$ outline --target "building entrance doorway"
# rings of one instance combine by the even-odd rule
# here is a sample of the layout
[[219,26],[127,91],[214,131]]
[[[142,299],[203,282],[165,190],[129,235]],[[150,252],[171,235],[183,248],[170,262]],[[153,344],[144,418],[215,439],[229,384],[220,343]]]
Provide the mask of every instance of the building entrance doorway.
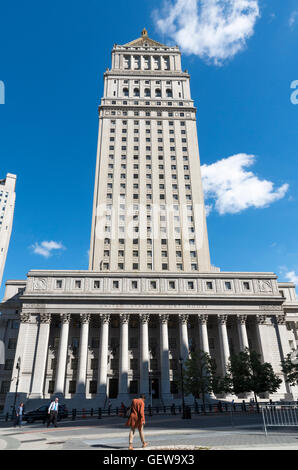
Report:
[[118,392],[118,379],[110,379],[109,382],[109,398],[112,399],[117,398]]

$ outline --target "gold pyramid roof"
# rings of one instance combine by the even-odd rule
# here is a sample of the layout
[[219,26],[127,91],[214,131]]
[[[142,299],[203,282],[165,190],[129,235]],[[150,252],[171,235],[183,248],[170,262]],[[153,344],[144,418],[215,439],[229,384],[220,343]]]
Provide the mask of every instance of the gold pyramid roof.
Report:
[[151,46],[168,47],[156,41],[149,38],[147,30],[144,28],[141,33],[141,37],[140,37],[135,40],[130,42],[123,45],[125,47],[134,46],[143,46],[148,45],[146,46]]

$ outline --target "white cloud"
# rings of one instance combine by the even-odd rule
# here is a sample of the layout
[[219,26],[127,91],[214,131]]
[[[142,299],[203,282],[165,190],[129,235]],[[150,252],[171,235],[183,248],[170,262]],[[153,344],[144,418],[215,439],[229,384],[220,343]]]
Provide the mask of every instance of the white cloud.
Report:
[[52,241],[42,241],[40,244],[36,242],[35,244],[30,247],[33,249],[34,254],[38,254],[46,258],[48,258],[52,255],[52,251],[55,250],[62,250],[66,248],[61,244],[63,243]]
[[284,197],[289,187],[289,184],[284,184],[278,188],[274,189],[274,184],[270,181],[264,179],[260,179],[252,172],[245,169],[255,163],[255,156],[241,153],[225,158],[209,165],[202,165],[202,177],[206,203],[208,206],[208,213],[210,213],[211,200],[214,199],[213,207],[221,215],[229,213],[233,215],[251,207],[260,208],[270,205],[271,203]]
[[290,16],[289,21],[289,25],[292,30],[295,28],[296,20],[298,15],[298,11],[296,10],[297,11],[293,11]]
[[259,6],[259,0],[173,0],[174,4],[170,0],[166,0],[162,12],[158,11],[154,12],[155,21],[160,32],[172,38],[181,48],[185,53],[194,54],[215,64],[220,65],[226,60],[231,58],[244,49],[246,45],[246,41],[253,35],[256,21],[260,15]]
[[297,275],[295,271],[290,271],[284,274],[285,278],[290,282],[294,282],[292,283],[298,284],[298,273]]

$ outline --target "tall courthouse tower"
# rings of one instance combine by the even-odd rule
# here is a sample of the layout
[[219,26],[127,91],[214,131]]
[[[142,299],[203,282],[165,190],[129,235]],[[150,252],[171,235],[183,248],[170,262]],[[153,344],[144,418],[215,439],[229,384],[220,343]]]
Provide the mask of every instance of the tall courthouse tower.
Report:
[[99,109],[99,122],[98,145],[89,269],[94,271],[187,272],[210,272],[210,262],[196,125],[196,111],[190,92],[190,75],[181,71],[181,54],[178,47],[169,47],[150,39],[144,28],[140,38],[125,45],[114,45],[112,52],[112,68],[104,73],[104,94]]

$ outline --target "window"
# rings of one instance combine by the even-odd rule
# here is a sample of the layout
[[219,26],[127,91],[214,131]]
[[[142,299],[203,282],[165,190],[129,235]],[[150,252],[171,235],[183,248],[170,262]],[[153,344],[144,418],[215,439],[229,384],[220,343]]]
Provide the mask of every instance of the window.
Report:
[[250,286],[249,282],[243,282],[243,286],[244,290],[250,290]]
[[175,281],[169,281],[169,289],[175,289],[176,285],[175,287]]
[[9,371],[7,370],[12,370],[13,368],[13,359],[6,359],[5,361],[4,370]]
[[174,395],[178,394],[178,386],[176,382],[175,381],[171,381],[170,384],[170,393]]
[[62,280],[56,280],[56,288],[60,289],[61,287],[62,289]]
[[118,289],[119,287],[119,281],[113,281],[113,288]]
[[132,289],[137,289],[138,287],[138,282],[136,281],[132,281],[131,284]]
[[131,338],[130,336],[129,343],[129,349],[137,349],[138,347],[138,337],[134,336],[132,336]]
[[91,348],[96,349],[100,348],[99,347],[99,338],[97,338],[93,337],[91,340]]
[[136,380],[131,380],[129,384],[129,393],[132,394],[137,394],[138,392],[138,381]]
[[227,281],[226,280],[224,284],[225,286],[226,291],[227,290],[231,290],[231,282]]
[[213,283],[211,281],[207,281],[206,284],[206,286],[208,290],[212,290],[213,288]]
[[17,339],[15,338],[9,338],[8,345],[8,349],[16,349]]
[[133,370],[138,370],[138,360],[136,359],[130,359],[130,369]]
[[89,393],[92,394],[96,394],[97,392],[97,381],[95,380],[91,380],[89,383]]
[[156,289],[157,288],[157,284],[156,281],[150,281],[150,288],[152,289]]
[[51,380],[49,382],[48,388],[48,392],[49,394],[53,394],[54,393],[55,381]]
[[188,289],[192,289],[190,290],[194,289],[194,282],[192,281],[188,281]]

